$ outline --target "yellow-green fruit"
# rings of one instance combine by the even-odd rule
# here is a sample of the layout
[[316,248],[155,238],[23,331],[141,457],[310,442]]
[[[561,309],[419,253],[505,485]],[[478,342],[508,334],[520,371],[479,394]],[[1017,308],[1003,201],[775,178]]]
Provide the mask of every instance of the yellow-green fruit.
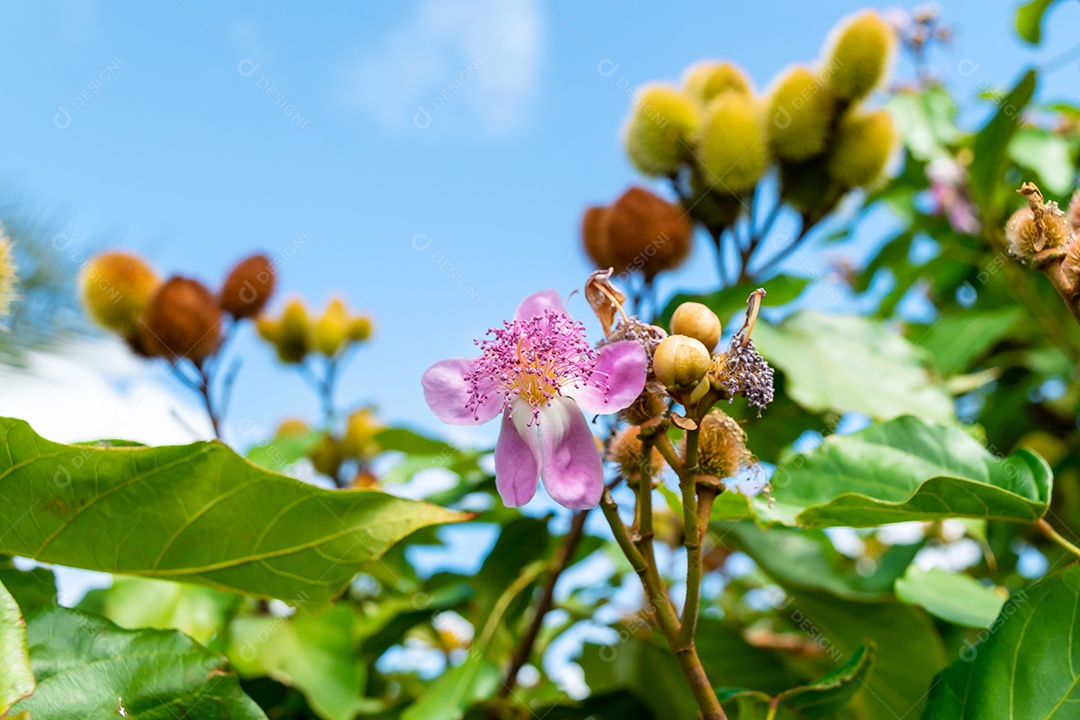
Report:
[[374,437],[385,428],[376,419],[373,412],[369,409],[365,408],[352,413],[347,419],[345,431],[342,440],[342,450],[347,457],[363,459],[370,459],[381,452],[381,447]]
[[344,458],[340,442],[328,433],[319,442],[310,453],[309,457],[315,470],[320,473],[332,477],[336,477]]
[[305,436],[311,430],[306,422],[297,418],[287,418],[281,421],[275,433],[275,439],[293,439]]
[[280,321],[280,331],[279,338],[276,344],[279,357],[284,363],[300,363],[312,349],[310,322],[306,308],[299,299],[292,299],[285,306]]
[[774,155],[784,160],[801,161],[820,153],[825,149],[836,105],[829,87],[806,66],[796,65],[785,72],[775,82],[768,98],[769,138]]
[[844,20],[834,30],[824,59],[825,65],[822,71],[829,79],[829,84],[836,97],[846,100],[855,100],[864,97],[885,80],[894,52],[896,34],[888,22],[873,10],[867,10]]
[[348,337],[351,342],[362,342],[368,340],[371,336],[373,332],[373,321],[369,316],[363,315],[357,315],[350,319],[348,330]]
[[690,157],[690,142],[698,123],[698,110],[693,101],[684,93],[672,86],[655,84],[643,87],[636,97],[626,126],[625,139],[626,150],[631,161],[644,175],[661,176],[673,173]]
[[715,190],[738,194],[753,188],[767,170],[770,160],[760,109],[753,99],[737,92],[726,92],[713,100],[708,107],[697,136],[696,158],[703,180]]
[[94,257],[83,268],[80,280],[82,301],[92,320],[102,327],[129,338],[134,337],[139,327],[139,319],[150,300],[161,284],[161,280],[143,259],[133,254],[112,250]]
[[750,96],[753,92],[752,85],[742,69],[733,63],[713,60],[702,60],[688,67],[683,74],[683,84],[687,93],[701,103],[706,104],[722,93],[731,90]]
[[671,335],[663,340],[656,348],[653,358],[653,367],[657,380],[670,390],[678,390],[691,387],[699,383],[711,365],[712,359],[708,350],[699,340],[681,335]]
[[849,112],[840,121],[828,161],[829,174],[847,188],[871,186],[882,177],[896,143],[897,136],[891,117],[883,108],[870,113]]
[[704,304],[695,302],[685,302],[678,307],[673,314],[671,321],[671,332],[676,335],[683,335],[696,339],[701,342],[710,353],[714,350],[719,341],[722,334],[722,325],[716,314]]
[[350,320],[344,302],[337,298],[333,298],[322,315],[316,322],[313,329],[313,345],[317,351],[328,357],[332,357],[337,354],[347,340]]

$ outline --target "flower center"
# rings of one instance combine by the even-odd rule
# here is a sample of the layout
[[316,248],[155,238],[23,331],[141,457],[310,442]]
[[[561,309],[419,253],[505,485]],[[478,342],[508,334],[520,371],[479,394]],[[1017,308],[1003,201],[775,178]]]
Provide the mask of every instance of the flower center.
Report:
[[527,319],[504,322],[504,328],[490,328],[485,339],[475,341],[481,348],[481,356],[475,361],[472,372],[465,376],[470,388],[466,407],[476,413],[481,404],[491,401],[492,393],[498,393],[502,398],[505,408],[513,412],[515,404],[526,403],[531,407],[534,421],[538,418],[540,409],[562,394],[562,387],[590,385],[607,390],[605,385],[594,377],[597,356],[585,338],[584,326],[563,313],[547,309],[544,314]]

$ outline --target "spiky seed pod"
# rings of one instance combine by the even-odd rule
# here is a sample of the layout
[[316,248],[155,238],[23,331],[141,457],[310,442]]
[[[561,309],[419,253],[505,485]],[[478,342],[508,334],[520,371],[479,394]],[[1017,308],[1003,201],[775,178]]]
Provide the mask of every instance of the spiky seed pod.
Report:
[[1068,218],[1055,201],[1046,203],[1043,217],[1045,248],[1064,248],[1071,244],[1074,236],[1074,230]]
[[631,187],[616,200],[607,213],[607,240],[610,263],[616,273],[640,271],[646,279],[651,279],[661,272],[676,268],[684,262],[692,250],[692,224],[679,205],[671,203],[642,187]]
[[1080,231],[1080,189],[1073,196],[1068,207],[1067,218],[1074,231]]
[[644,174],[650,176],[663,176],[676,172],[682,163],[690,157],[690,141],[699,121],[698,110],[693,101],[676,87],[660,84],[652,84],[643,87],[635,97],[625,132],[625,145],[630,161]]
[[275,439],[287,439],[300,438],[310,432],[310,428],[305,421],[297,418],[286,418],[280,422],[275,432]]
[[223,310],[237,319],[254,317],[260,313],[272,295],[276,284],[276,271],[271,259],[263,254],[255,254],[241,260],[228,273],[219,294],[219,301]]
[[803,65],[795,65],[781,74],[775,82],[768,97],[769,137],[771,148],[774,155],[784,160],[801,161],[820,153],[825,149],[836,107],[836,103],[829,87],[820,77]]
[[709,351],[699,340],[681,335],[671,335],[658,345],[654,354],[653,365],[657,380],[669,390],[676,391],[692,387],[698,383],[709,369],[712,361]]
[[135,337],[139,329],[139,319],[151,298],[161,285],[161,281],[154,271],[142,258],[130,253],[119,251],[109,251],[96,256],[84,265],[80,278],[81,296],[83,304],[92,320],[102,327],[128,338]]
[[793,208],[809,218],[812,224],[832,211],[844,193],[843,185],[829,174],[827,157],[819,156],[800,163],[781,162],[780,166],[781,198]]
[[603,206],[589,206],[583,214],[581,221],[581,237],[583,249],[596,268],[604,269],[614,266],[614,261],[608,247],[607,230],[607,223],[608,209]]
[[1050,202],[1045,205],[1042,217],[1043,233],[1041,241],[1032,209],[1027,205],[1015,211],[1006,223],[1005,234],[1011,255],[1023,260],[1030,260],[1041,250],[1066,247],[1072,244],[1073,232],[1072,227],[1066,217],[1054,202]]
[[0,226],[0,329],[6,329],[3,320],[11,313],[11,304],[16,299],[15,291],[17,280],[17,265],[14,258],[12,243]]
[[332,357],[338,353],[344,345],[348,337],[350,319],[344,302],[339,298],[334,298],[329,303],[323,313],[314,324],[312,335],[312,344],[315,350],[328,357]]
[[830,85],[836,97],[846,100],[856,100],[864,97],[885,81],[895,52],[896,32],[885,19],[874,10],[866,10],[843,20],[831,33],[824,56],[823,74],[828,76]]
[[1077,287],[1077,282],[1080,277],[1080,237],[1074,237],[1067,247],[1066,254],[1062,264],[1062,270],[1067,280],[1075,290]]
[[345,458],[342,449],[340,440],[327,433],[312,450],[308,456],[315,470],[320,473],[335,478]]
[[754,99],[739,93],[728,91],[715,98],[707,108],[696,139],[696,160],[703,179],[711,188],[736,194],[750,190],[766,172],[770,159],[761,109]]
[[365,459],[370,459],[381,452],[381,448],[375,437],[384,428],[377,420],[372,410],[365,408],[354,412],[347,418],[345,431],[341,441],[342,449],[346,457]]
[[141,317],[140,344],[151,356],[162,357],[174,361],[180,358],[187,358],[198,364],[217,350],[221,335],[222,312],[212,292],[197,280],[181,276],[173,276],[164,282],[151,298]]
[[713,60],[704,60],[691,65],[684,71],[682,79],[684,88],[689,95],[703,105],[707,105],[711,100],[722,93],[730,90],[749,96],[753,94],[752,84],[743,70],[733,63]]
[[286,364],[300,363],[312,351],[312,333],[311,324],[306,307],[301,300],[294,298],[287,303],[280,318],[280,333],[276,345],[279,358]]
[[657,449],[653,446],[647,460],[648,464],[646,467],[646,457],[643,451],[643,444],[639,437],[640,428],[635,427],[628,427],[618,432],[609,445],[606,455],[606,459],[618,465],[621,474],[625,476],[630,482],[640,482],[643,478],[643,473],[649,477],[654,477],[661,467],[662,457]]
[[690,195],[684,204],[684,211],[711,231],[716,231],[734,225],[743,209],[741,198],[725,191],[725,187],[705,182],[696,166],[690,177]]
[[883,175],[888,161],[896,145],[897,134],[890,116],[883,108],[870,113],[849,112],[840,120],[828,160],[829,174],[847,188],[873,186]]
[[350,318],[348,330],[348,338],[350,342],[363,342],[369,340],[373,332],[373,321],[368,315],[355,315]]
[[699,433],[698,460],[700,473],[720,480],[733,477],[753,463],[753,457],[746,447],[747,435],[740,424],[721,410],[714,408],[701,420]]
[[678,307],[673,314],[671,321],[671,329],[673,334],[684,335],[694,338],[700,341],[710,353],[714,350],[719,341],[722,334],[722,325],[716,314],[704,304],[695,302],[685,302]]
[[647,386],[633,403],[622,411],[623,418],[632,425],[637,426],[643,425],[665,413],[667,408],[663,387],[653,383]]

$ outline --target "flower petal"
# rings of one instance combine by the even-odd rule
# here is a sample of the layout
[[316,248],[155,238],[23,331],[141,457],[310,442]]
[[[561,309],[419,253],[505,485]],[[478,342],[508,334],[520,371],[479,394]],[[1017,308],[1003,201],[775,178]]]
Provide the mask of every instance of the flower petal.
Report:
[[[591,414],[606,414],[616,412],[629,406],[641,393],[645,384],[647,372],[647,356],[644,348],[640,343],[628,340],[616,342],[601,348],[592,378],[600,387],[595,385],[567,386],[562,389],[564,395],[573,398],[584,412]],[[603,387],[608,387],[605,394]]]
[[575,402],[569,398],[561,397],[551,401],[550,405],[541,409],[538,425],[541,465],[541,477],[548,494],[562,506],[572,509],[588,509],[598,505],[604,488],[603,467],[598,447],[584,417]]
[[553,290],[545,290],[533,294],[525,298],[518,307],[515,316],[515,320],[526,320],[538,315],[542,315],[548,309],[565,314],[569,314],[557,291]]
[[436,417],[449,424],[460,425],[475,425],[485,423],[494,418],[502,408],[493,382],[487,389],[483,403],[477,409],[476,414],[466,406],[469,395],[469,386],[464,377],[472,370],[473,360],[466,358],[451,358],[437,363],[430,367],[422,377],[425,400]]
[[506,505],[516,507],[526,504],[535,494],[539,469],[539,451],[536,438],[536,427],[527,425],[531,415],[528,408],[522,408],[511,417],[509,411],[504,412],[500,434],[494,454],[497,489]]

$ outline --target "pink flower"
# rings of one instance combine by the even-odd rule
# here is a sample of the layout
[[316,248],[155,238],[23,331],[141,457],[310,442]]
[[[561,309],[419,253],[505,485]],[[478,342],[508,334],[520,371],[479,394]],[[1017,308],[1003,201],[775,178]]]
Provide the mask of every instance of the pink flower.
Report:
[[614,342],[595,352],[586,340],[583,325],[570,317],[556,292],[550,289],[528,296],[518,308],[513,321],[504,322],[504,327],[489,330],[487,339],[476,341],[481,348],[480,358],[451,358],[435,364],[422,377],[425,399],[435,415],[444,422],[457,425],[483,424],[502,414],[502,425],[495,453],[496,485],[507,506],[522,506],[534,496],[539,474],[550,496],[565,508],[584,509],[598,505],[604,486],[601,455],[583,414],[608,414],[627,408],[642,392],[646,377],[647,357],[641,344],[633,341]]

